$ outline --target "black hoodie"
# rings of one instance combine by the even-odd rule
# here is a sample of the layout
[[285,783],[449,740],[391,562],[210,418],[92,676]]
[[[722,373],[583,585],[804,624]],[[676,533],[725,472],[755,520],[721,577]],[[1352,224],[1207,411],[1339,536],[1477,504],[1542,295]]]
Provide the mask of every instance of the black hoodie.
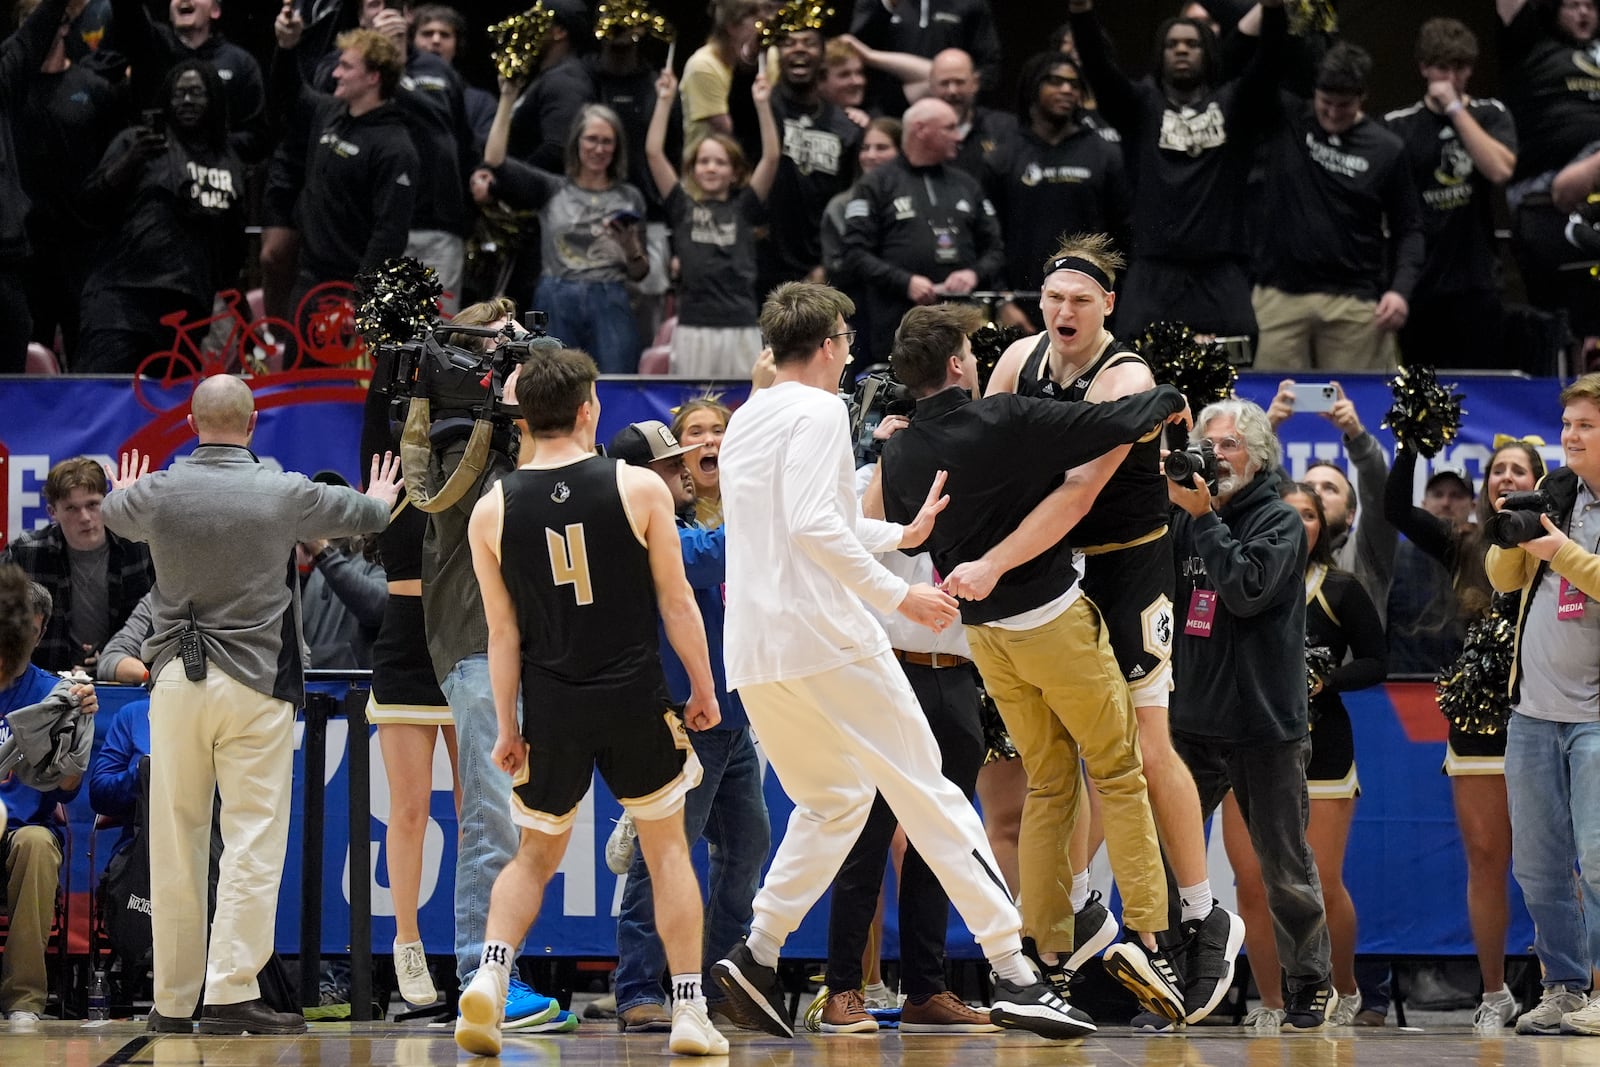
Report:
[[[1174,682],[1170,713],[1171,731],[1218,743],[1277,743],[1308,736],[1308,695],[1305,664],[1305,571],[1308,552],[1304,525],[1298,513],[1279,498],[1280,474],[1263,471],[1218,509],[1197,518],[1174,508],[1171,532],[1177,569],[1173,654]],[[1187,632],[1196,591],[1214,591],[1208,638]]]
[[347,105],[337,98],[315,92],[301,83],[292,57],[279,53],[272,71],[273,111],[290,116],[290,136],[305,138],[307,163],[304,185],[296,207],[296,224],[303,236],[299,270],[302,278],[314,282],[347,281],[404,252],[412,222],[419,162],[405,118],[392,100],[358,117],[351,117]]
[[67,0],[43,0],[17,31],[0,44],[0,268],[15,269],[30,253],[25,227],[30,204],[22,188],[12,130],[12,118],[20,109],[24,94],[52,46],[65,11]]

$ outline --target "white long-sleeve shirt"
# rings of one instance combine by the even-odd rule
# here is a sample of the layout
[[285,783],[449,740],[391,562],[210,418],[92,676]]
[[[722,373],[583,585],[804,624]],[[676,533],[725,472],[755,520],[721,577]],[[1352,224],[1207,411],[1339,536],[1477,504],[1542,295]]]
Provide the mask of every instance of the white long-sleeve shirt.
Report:
[[758,392],[733,414],[722,443],[719,465],[727,545],[725,664],[730,688],[807,676],[883,653],[891,646],[862,601],[885,613],[894,612],[907,593],[908,583],[890,572],[872,556],[898,546],[903,527],[862,517],[855,491],[847,409],[839,397],[800,383],[788,382]]
[[[883,628],[893,648],[905,652],[948,654],[970,659],[972,655],[963,626],[955,625],[938,632],[914,622],[897,612],[880,613],[872,610],[874,617]],[[912,584],[937,584],[935,567],[929,554],[923,551],[910,555],[894,549],[877,555],[878,560],[892,573]],[[871,481],[874,467],[868,466],[856,470],[855,484],[858,500],[863,496]]]

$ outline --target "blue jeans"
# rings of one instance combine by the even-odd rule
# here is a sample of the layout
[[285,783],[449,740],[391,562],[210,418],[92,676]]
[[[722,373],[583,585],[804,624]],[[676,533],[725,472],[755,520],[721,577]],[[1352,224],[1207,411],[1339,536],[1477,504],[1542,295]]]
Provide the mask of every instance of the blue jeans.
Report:
[[[709,901],[705,910],[702,966],[707,972],[705,987],[709,994],[715,990],[708,977],[709,966],[749,932],[753,901],[770,848],[770,824],[762,790],[760,767],[748,727],[735,730],[711,730],[689,734],[703,771],[702,783],[687,795],[684,811],[685,833],[691,844],[704,835],[709,848]],[[665,1004],[666,997],[660,980],[668,960],[656,931],[651,879],[640,850],[635,851],[620,908],[617,937],[619,959],[614,988],[619,1012],[643,1003]]]
[[457,736],[461,803],[454,900],[457,977],[463,986],[473,978],[481,958],[492,887],[497,876],[517,851],[520,835],[510,816],[511,779],[490,757],[499,732],[489,677],[487,655],[479,653],[460,660],[439,684],[452,710]]
[[593,357],[602,374],[634,374],[637,370],[641,348],[632,308],[625,285],[619,282],[586,282],[547,277],[540,278],[535,297],[535,308],[548,313],[548,334],[563,341],[568,347],[582,349]]
[[[1514,713],[1507,728],[1506,781],[1512,827],[1513,871],[1535,926],[1535,952],[1544,970],[1543,985],[1547,988],[1563,987],[1582,992],[1589,988],[1592,963],[1600,959],[1600,920],[1586,922],[1585,915],[1600,916],[1600,723],[1557,723]],[[1574,864],[1580,869],[1581,901],[1574,891]]]

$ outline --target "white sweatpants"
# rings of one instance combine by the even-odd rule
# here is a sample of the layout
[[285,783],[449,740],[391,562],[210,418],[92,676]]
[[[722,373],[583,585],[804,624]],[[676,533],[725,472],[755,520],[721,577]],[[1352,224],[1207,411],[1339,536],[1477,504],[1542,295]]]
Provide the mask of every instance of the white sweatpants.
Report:
[[[165,1018],[186,1018],[194,1011],[203,985],[208,1006],[242,1003],[260,997],[257,977],[273,951],[277,905],[288,836],[292,775],[294,707],[240,684],[212,663],[204,681],[188,682],[179,659],[165,665],[153,687],[150,711],[151,763],[150,838],[155,989],[154,1006]],[[206,915],[213,802],[220,790],[223,850],[207,959]]]
[[835,877],[867,819],[876,792],[881,792],[910,839],[936,876],[984,952],[992,961],[1020,949],[1020,916],[1003,881],[978,816],[969,800],[942,774],[940,752],[913,691],[893,655],[888,653],[806,677],[744,687],[739,690],[752,726],[779,781],[796,806],[754,905],[754,927],[781,943],[794,931]]

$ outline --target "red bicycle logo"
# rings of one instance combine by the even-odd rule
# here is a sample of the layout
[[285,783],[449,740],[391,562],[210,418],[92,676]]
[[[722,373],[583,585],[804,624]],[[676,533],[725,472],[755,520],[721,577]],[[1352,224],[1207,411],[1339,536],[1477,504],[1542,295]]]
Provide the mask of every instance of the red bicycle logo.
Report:
[[200,380],[216,374],[233,373],[256,377],[324,377],[306,361],[326,367],[342,367],[360,363],[367,351],[355,323],[354,286],[343,282],[327,282],[313,288],[301,299],[293,322],[267,315],[251,321],[243,296],[235,289],[219,293],[223,308],[211,316],[189,322],[183,310],[163,317],[160,322],[174,330],[173,346],[145,357],[136,369],[133,383],[135,396],[144,408],[157,414],[185,406]]

